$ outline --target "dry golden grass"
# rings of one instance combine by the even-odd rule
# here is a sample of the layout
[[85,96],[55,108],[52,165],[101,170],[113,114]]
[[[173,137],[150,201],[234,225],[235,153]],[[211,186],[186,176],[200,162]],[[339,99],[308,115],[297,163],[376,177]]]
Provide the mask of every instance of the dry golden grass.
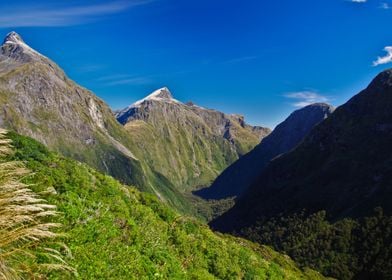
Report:
[[14,162],[6,161],[6,157],[12,152],[10,140],[7,139],[5,130],[0,129],[0,279],[45,279],[45,273],[51,270],[56,269],[65,270],[74,272],[63,259],[62,255],[58,250],[51,248],[50,244],[55,244],[54,248],[60,248],[60,243],[56,243],[56,240],[60,235],[54,231],[60,224],[49,222],[50,218],[57,214],[55,206],[47,203],[34,192],[26,184],[22,183],[22,179],[30,173],[21,162]]

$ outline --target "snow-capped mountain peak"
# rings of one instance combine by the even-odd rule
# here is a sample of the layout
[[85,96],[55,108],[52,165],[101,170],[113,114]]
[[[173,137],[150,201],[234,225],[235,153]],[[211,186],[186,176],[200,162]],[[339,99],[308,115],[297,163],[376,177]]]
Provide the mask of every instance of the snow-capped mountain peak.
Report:
[[8,33],[5,38],[3,44],[16,43],[24,43],[24,42],[20,35],[17,33],[13,31],[9,33]]
[[166,86],[155,91],[149,95],[142,99],[137,101],[130,106],[128,107],[130,108],[139,107],[143,102],[148,101],[159,101],[175,103],[181,103],[181,102],[173,98],[173,97],[170,91]]
[[0,50],[0,54],[4,56],[8,57],[20,62],[28,62],[36,60],[47,59],[46,57],[42,55],[38,52],[25,43],[21,36],[17,32],[11,31],[13,32],[8,33],[4,40]]
[[173,97],[170,91],[166,86],[155,91],[149,95],[144,99],[146,99],[150,100],[151,99],[173,99]]

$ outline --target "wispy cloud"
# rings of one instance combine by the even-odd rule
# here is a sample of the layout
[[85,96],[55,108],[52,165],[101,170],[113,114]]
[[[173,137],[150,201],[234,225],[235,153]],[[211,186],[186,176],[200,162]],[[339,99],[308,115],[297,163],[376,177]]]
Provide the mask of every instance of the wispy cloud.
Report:
[[355,3],[365,3],[368,1],[366,0],[350,0],[350,2]]
[[391,9],[391,5],[388,3],[384,2],[380,4],[379,8],[386,10],[387,10]]
[[155,82],[164,78],[176,76],[180,76],[191,73],[195,72],[195,70],[181,70],[179,71],[169,72],[150,74],[141,75],[123,74],[116,74],[104,76],[98,78],[94,80],[94,81],[102,84],[106,86],[129,85],[134,85],[151,84]]
[[258,56],[243,56],[245,57],[241,57],[230,59],[224,62],[226,64],[234,64],[243,62],[250,61],[258,59]]
[[0,17],[0,27],[4,28],[17,27],[45,27],[68,26],[83,24],[99,20],[101,17],[122,12],[126,10],[153,2],[154,0],[122,0],[118,1],[108,1],[108,3],[73,6],[44,6],[39,4],[27,6],[12,6],[1,8]]
[[96,79],[96,81],[100,82],[106,86],[128,85],[138,85],[147,84],[152,82],[150,76],[141,76],[122,74],[115,74],[117,75],[112,75],[100,77],[101,78]]
[[113,81],[107,83],[105,84],[109,86],[124,85],[141,85],[150,83],[151,81],[152,80],[147,77],[136,77],[132,78],[124,79]]
[[392,62],[392,46],[386,46],[384,49],[385,53],[386,52],[388,53],[384,56],[376,58],[378,59],[372,62],[374,67],[380,65],[390,63]]
[[330,99],[328,97],[321,95],[318,93],[314,91],[300,91],[298,92],[293,92],[287,93],[283,96],[296,101],[295,102],[291,104],[296,107],[303,107],[314,103],[325,102],[329,102]]

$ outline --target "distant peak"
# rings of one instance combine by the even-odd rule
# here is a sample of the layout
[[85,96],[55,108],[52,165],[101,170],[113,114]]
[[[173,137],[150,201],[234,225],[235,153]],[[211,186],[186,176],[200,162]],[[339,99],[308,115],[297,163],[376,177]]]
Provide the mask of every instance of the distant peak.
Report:
[[381,90],[385,88],[389,88],[392,87],[392,69],[387,69],[377,75],[369,85],[368,88],[376,90]]
[[13,31],[9,33],[8,33],[5,38],[3,42],[3,44],[12,43],[24,43],[23,39],[22,38],[19,34],[14,31]]
[[166,86],[155,91],[146,97],[145,99],[149,100],[151,99],[155,99],[159,98],[160,99],[173,99],[173,97],[170,91]]
[[305,108],[307,107],[312,108],[322,108],[332,110],[334,110],[334,106],[331,105],[327,103],[320,102],[318,103],[314,103],[307,106]]
[[317,112],[331,112],[331,113],[335,110],[334,106],[331,105],[326,103],[315,103],[308,105],[297,110],[292,113],[312,112],[310,111]]
[[142,99],[134,103],[128,107],[118,113],[117,115],[120,115],[132,108],[139,107],[146,101],[159,101],[167,103],[171,103],[182,104],[181,102],[173,98],[173,96],[170,91],[167,87],[163,87],[153,92],[149,95]]
[[325,103],[315,103],[311,104],[296,110],[290,114],[290,115],[283,123],[289,122],[290,123],[295,122],[299,122],[303,124],[305,124],[301,122],[312,123],[314,119],[315,120],[325,119],[331,115],[334,111],[335,109],[332,105]]

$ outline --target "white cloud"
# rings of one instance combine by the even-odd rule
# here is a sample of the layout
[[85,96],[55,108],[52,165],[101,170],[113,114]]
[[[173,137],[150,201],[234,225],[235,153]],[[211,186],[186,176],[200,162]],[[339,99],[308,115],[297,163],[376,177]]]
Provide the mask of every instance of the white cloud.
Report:
[[109,1],[103,4],[72,6],[74,7],[64,6],[44,6],[40,5],[22,6],[15,6],[1,7],[0,22],[0,28],[21,27],[38,27],[69,26],[83,24],[98,20],[100,17],[118,13],[134,7],[150,3],[156,0],[121,0],[119,1]]
[[366,0],[351,0],[351,2],[356,3],[365,3],[368,1]]
[[391,8],[390,4],[389,4],[385,2],[383,3],[381,3],[380,8],[386,10],[392,9]]
[[382,57],[378,57],[376,61],[373,62],[373,66],[376,66],[389,63],[392,62],[392,46],[386,46],[384,49],[385,53],[386,51],[387,53],[386,55]]
[[285,94],[284,96],[290,99],[296,100],[292,105],[296,107],[302,107],[315,103],[329,102],[329,98],[318,93],[314,91],[300,91],[298,92],[293,92]]

